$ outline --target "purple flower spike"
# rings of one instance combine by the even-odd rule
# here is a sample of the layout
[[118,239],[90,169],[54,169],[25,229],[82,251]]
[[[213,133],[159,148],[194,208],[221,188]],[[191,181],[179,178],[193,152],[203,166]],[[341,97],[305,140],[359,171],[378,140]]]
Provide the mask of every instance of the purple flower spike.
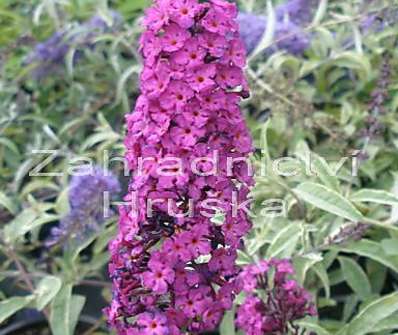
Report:
[[[248,87],[243,71],[246,59],[244,44],[239,38],[236,6],[224,0],[201,1],[197,0],[158,0],[146,13],[144,21],[146,29],[141,38],[140,49],[144,59],[144,66],[141,76],[141,95],[136,102],[135,111],[127,116],[126,159],[134,172],[125,201],[131,203],[120,208],[119,233],[110,246],[111,258],[109,269],[113,284],[113,300],[106,312],[110,323],[120,335],[143,334],[169,335],[196,334],[216,329],[226,309],[231,308],[236,290],[234,281],[239,271],[235,263],[238,248],[242,246],[242,238],[251,227],[246,211],[240,210],[234,211],[231,205],[235,197],[239,204],[246,202],[253,180],[246,161],[235,162],[232,169],[227,168],[228,159],[247,159],[253,148],[250,136],[239,107],[241,98],[248,96]],[[223,213],[224,223],[216,224],[212,221],[215,211],[207,206],[215,206]],[[204,211],[204,201],[208,204]]]
[[[92,39],[98,34],[104,32],[109,28],[108,24],[101,16],[96,15],[79,26],[80,33],[76,34],[71,33],[70,29],[64,29],[56,32],[46,40],[37,44],[32,52],[28,56],[26,60],[26,64],[34,64],[33,77],[36,79],[41,79],[59,70],[65,62],[65,58],[71,47],[75,45],[77,49],[84,47],[92,48],[93,44]],[[111,12],[112,22],[113,27],[121,22],[121,16],[116,12]],[[78,52],[74,60],[76,61],[81,53]]]
[[60,222],[59,226],[53,228],[51,232],[51,237],[46,241],[46,245],[50,247],[57,244],[69,244],[72,242],[80,242],[85,239],[90,232],[96,231],[101,224],[105,222],[104,211],[104,200],[105,192],[108,192],[109,200],[111,200],[120,193],[120,187],[118,179],[112,173],[107,173],[98,167],[85,167],[78,170],[71,180],[69,187],[69,199],[70,211]]
[[[284,50],[289,53],[296,55],[301,55],[310,45],[310,35],[302,29],[311,22],[314,12],[317,7],[317,1],[313,0],[290,0],[285,3],[280,5],[275,8],[276,20],[276,24],[274,36],[275,46],[265,51],[267,55],[278,50]],[[248,53],[251,53],[256,47],[260,41],[263,35],[267,25],[267,18],[263,16],[240,12],[238,16],[238,20],[240,28],[240,35],[245,44]]]

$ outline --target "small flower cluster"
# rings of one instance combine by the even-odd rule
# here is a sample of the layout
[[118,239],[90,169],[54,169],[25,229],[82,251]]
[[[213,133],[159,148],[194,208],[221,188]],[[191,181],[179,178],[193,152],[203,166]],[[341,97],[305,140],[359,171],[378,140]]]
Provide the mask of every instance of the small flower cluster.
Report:
[[70,211],[60,222],[59,226],[52,228],[51,232],[51,236],[46,242],[46,246],[50,247],[61,244],[65,245],[74,242],[80,242],[92,232],[96,231],[105,220],[104,211],[104,200],[105,192],[108,192],[109,201],[113,199],[120,193],[120,187],[118,179],[112,174],[107,174],[99,167],[81,167],[72,178],[69,187],[68,197],[69,199]]
[[[276,20],[277,21],[273,38],[277,41],[274,47],[267,50],[267,54],[279,50],[284,50],[291,54],[298,55],[302,54],[310,45],[310,35],[303,30],[303,26],[311,22],[312,16],[317,3],[313,0],[292,0],[280,5],[275,8]],[[242,38],[249,53],[255,49],[264,33],[267,25],[267,17],[241,12],[238,16],[238,20],[240,27],[240,33]]]
[[359,157],[359,158],[364,159],[368,158],[366,151],[368,144],[383,130],[383,125],[380,119],[383,114],[385,114],[385,105],[389,98],[389,87],[391,83],[391,77],[392,71],[390,61],[390,56],[387,54],[385,54],[382,59],[381,67],[379,77],[375,89],[371,93],[371,99],[369,103],[369,112],[366,119],[366,123],[365,127],[360,134],[363,138],[364,145]]
[[376,33],[384,31],[386,29],[391,28],[397,25],[398,21],[398,6],[390,6],[378,14],[373,14],[368,16],[362,20],[361,25],[362,31],[365,33]]
[[284,260],[272,259],[268,261],[262,261],[257,264],[246,266],[239,275],[237,282],[240,287],[246,294],[246,298],[243,304],[237,309],[236,325],[240,329],[247,335],[287,334],[290,327],[294,326],[293,322],[309,315],[313,316],[317,314],[315,306],[311,301],[310,294],[293,279],[291,279],[294,274],[293,266],[289,260]]
[[[109,27],[107,22],[100,16],[97,15],[92,17],[92,18],[76,27],[76,32],[74,32],[72,26],[56,32],[46,40],[37,44],[32,52],[28,56],[26,60],[26,64],[34,64],[33,75],[35,79],[40,79],[45,77],[59,69],[61,65],[65,62],[65,58],[72,46],[83,48],[84,47],[93,47],[93,42],[92,41],[95,36],[106,31]],[[111,12],[112,19],[114,24],[121,21],[121,18],[119,14],[115,12]],[[79,57],[79,52],[74,55],[76,61]]]
[[[245,212],[232,213],[229,205],[233,193],[244,202],[254,181],[246,170],[247,164],[241,161],[234,164],[232,176],[221,166],[215,174],[208,174],[211,167],[205,159],[198,166],[199,173],[194,173],[189,167],[192,159],[212,157],[216,151],[221,162],[229,158],[247,158],[252,151],[251,139],[239,107],[240,98],[248,96],[248,87],[242,70],[245,65],[245,48],[239,37],[236,6],[224,0],[213,0],[206,2],[195,0],[157,0],[147,12],[144,21],[147,28],[141,38],[141,50],[144,60],[144,68],[141,75],[141,95],[137,100],[135,111],[127,116],[126,158],[132,170],[138,165],[137,160],[141,159],[144,173],[136,174],[132,180],[125,201],[131,202],[134,196],[135,210],[132,205],[120,207],[119,235],[110,245],[111,256],[110,273],[113,283],[113,298],[111,306],[106,310],[110,324],[122,335],[167,335],[194,334],[217,328],[225,310],[231,308],[235,291],[233,281],[238,272],[235,262],[242,239],[251,226]],[[195,210],[193,216],[185,216],[184,212],[191,199],[197,204],[208,198],[218,207],[225,205],[224,222],[220,224],[213,223],[210,216],[202,215]],[[183,161],[183,171],[176,176],[173,165],[173,156]],[[169,157],[171,162],[159,174],[160,162]],[[173,215],[170,212],[167,200],[173,200]],[[147,202],[154,198],[151,209]]]

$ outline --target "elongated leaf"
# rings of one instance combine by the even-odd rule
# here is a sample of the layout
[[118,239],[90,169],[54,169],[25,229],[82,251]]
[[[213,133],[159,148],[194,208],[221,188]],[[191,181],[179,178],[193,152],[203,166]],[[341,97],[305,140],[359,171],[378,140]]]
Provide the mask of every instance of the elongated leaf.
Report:
[[71,300],[70,313],[70,326],[69,330],[70,334],[75,334],[75,329],[79,320],[79,318],[81,311],[82,311],[86,301],[86,297],[79,295],[73,295]]
[[370,297],[372,293],[371,290],[371,286],[368,278],[366,274],[363,270],[355,261],[350,258],[346,257],[339,257],[338,259],[340,263],[342,268],[343,274],[347,283],[356,294],[363,300],[365,300]]
[[346,199],[338,193],[327,187],[326,186],[310,182],[304,182],[296,187],[294,190],[298,197],[309,203],[314,206],[328,212],[352,221],[356,222],[360,221],[364,219],[361,213]]
[[358,255],[370,258],[386,266],[396,272],[398,272],[398,259],[395,257],[386,254],[381,244],[367,239],[363,239],[360,241],[354,242],[344,246],[340,246],[340,250],[345,252],[354,253]]
[[294,260],[294,265],[296,272],[296,277],[301,284],[304,284],[307,272],[311,268],[317,263],[321,261],[322,261],[322,257],[320,254],[312,253],[307,255],[303,256],[296,257]]
[[312,163],[314,167],[318,177],[324,185],[335,191],[339,192],[339,182],[336,176],[335,177],[335,173],[332,169],[328,164],[324,158],[312,153],[313,158],[314,158]]
[[319,3],[318,8],[315,15],[312,23],[313,25],[317,25],[321,22],[325,15],[327,11],[328,4],[328,0],[320,0]]
[[325,295],[326,299],[329,299],[330,297],[330,282],[329,277],[324,264],[323,263],[316,263],[312,268],[312,269],[316,274],[321,281],[324,289],[325,291]]
[[255,49],[249,58],[249,62],[253,59],[258,55],[260,54],[270,46],[273,40],[275,32],[276,26],[276,15],[271,0],[267,0],[267,21],[266,28],[260,41]]
[[134,65],[125,70],[125,71],[120,77],[117,85],[116,96],[115,104],[117,104],[121,102],[123,98],[123,94],[125,89],[126,84],[128,80],[134,73],[138,73],[140,69],[138,65]]
[[384,239],[381,241],[381,245],[383,249],[387,255],[396,256],[398,256],[398,239]]
[[353,51],[345,51],[335,57],[333,63],[338,66],[345,67],[355,70],[357,70],[358,75],[360,76],[363,81],[365,81],[371,77],[372,72],[371,70],[372,68],[370,63],[368,57],[363,57],[363,55]]
[[34,296],[30,295],[31,296],[21,297],[13,297],[6,300],[0,302],[0,324],[17,312],[28,305],[34,298]]
[[71,330],[72,327],[71,322],[71,311],[72,289],[72,285],[68,284],[63,286],[53,301],[51,306],[50,325],[53,335],[72,335]]
[[[391,211],[390,221],[394,224],[398,222],[398,204],[396,204],[392,206]],[[398,197],[398,174],[397,172],[393,172],[395,173],[392,173],[394,180],[394,181],[393,185],[391,189],[391,193]]]
[[387,205],[398,205],[398,197],[391,193],[386,191],[381,190],[367,189],[363,189],[351,195],[350,199],[353,201],[360,202],[370,202],[382,204]]
[[35,292],[37,296],[36,301],[36,307],[39,311],[45,308],[57,294],[61,288],[63,282],[58,277],[52,276],[47,276],[40,281],[37,288],[36,292]]
[[4,228],[4,235],[6,242],[10,243],[34,229],[44,224],[58,220],[60,216],[51,214],[41,213],[36,209],[28,208],[19,215],[9,224]]
[[219,332],[220,330],[220,335],[235,335],[236,333],[235,331],[234,318],[235,320],[234,316],[235,312],[232,310],[233,311],[227,311],[224,315],[223,319],[220,325]]
[[398,329],[398,313],[394,313],[379,323],[377,325],[375,328],[375,332],[379,332],[394,329]]
[[372,333],[379,323],[397,311],[398,311],[398,292],[385,296],[374,301],[368,305],[347,325],[343,334],[350,335],[361,335],[365,334]]
[[7,147],[10,151],[12,151],[15,155],[20,156],[20,153],[16,144],[7,138],[5,137],[0,137],[0,145],[3,146]]
[[4,231],[4,237],[7,242],[11,242],[15,237],[21,233],[27,232],[26,227],[29,227],[40,214],[39,212],[32,208],[27,208],[22,211],[12,222],[5,226]]
[[22,198],[29,194],[38,190],[48,189],[49,190],[58,191],[59,187],[54,183],[49,181],[37,180],[33,180],[33,181],[29,183],[22,189],[20,193],[20,197]]
[[119,135],[110,130],[106,130],[106,131],[96,133],[89,137],[87,139],[81,146],[81,150],[83,150],[83,151],[101,143],[107,141],[114,141],[118,140],[119,136]]
[[0,192],[0,206],[4,207],[5,208],[12,214],[16,214],[18,209],[14,201],[5,194],[6,193]]
[[290,257],[292,253],[293,253],[300,238],[301,237],[302,227],[301,223],[297,222],[293,222],[293,223],[280,230],[271,243],[267,251],[267,258],[278,257],[282,258],[283,257]]
[[315,332],[318,335],[330,335],[330,334],[327,330],[323,328],[318,324],[317,325],[316,321],[308,320],[303,320],[296,323],[299,325],[303,328],[307,330]]

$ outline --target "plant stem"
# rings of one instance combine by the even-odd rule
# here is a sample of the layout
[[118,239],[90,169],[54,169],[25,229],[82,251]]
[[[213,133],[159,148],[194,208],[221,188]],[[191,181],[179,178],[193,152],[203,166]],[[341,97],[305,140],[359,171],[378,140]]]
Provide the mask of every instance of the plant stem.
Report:
[[[23,280],[26,285],[28,289],[32,294],[35,292],[35,288],[31,279],[31,277],[20,260],[17,254],[13,248],[12,246],[7,246],[6,244],[5,248],[5,252],[9,258],[13,261],[15,265],[18,270],[20,278]],[[48,309],[43,309],[43,313],[47,320],[49,320],[50,319],[50,315]]]

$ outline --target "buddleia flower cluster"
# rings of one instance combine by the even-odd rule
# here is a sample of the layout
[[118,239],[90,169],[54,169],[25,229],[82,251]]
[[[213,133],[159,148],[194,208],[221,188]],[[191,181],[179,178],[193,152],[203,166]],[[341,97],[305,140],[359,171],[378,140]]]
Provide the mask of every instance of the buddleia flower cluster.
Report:
[[392,5],[387,7],[378,14],[371,14],[365,17],[361,22],[360,26],[364,34],[372,34],[381,32],[389,28],[392,28],[397,25],[398,21],[398,5]]
[[236,325],[240,329],[247,335],[258,335],[287,334],[295,327],[294,322],[307,316],[313,316],[317,314],[315,306],[311,301],[311,295],[293,279],[294,271],[293,267],[290,261],[285,259],[272,259],[267,261],[261,261],[257,264],[250,265],[246,266],[240,274],[237,280],[242,290],[246,293],[246,297],[242,305],[238,307],[236,319]]
[[46,77],[55,71],[58,71],[65,62],[68,52],[74,47],[77,51],[74,55],[74,61],[76,61],[82,56],[80,51],[84,48],[92,48],[94,45],[93,39],[100,34],[108,31],[122,21],[120,14],[116,12],[110,12],[110,20],[106,20],[102,17],[98,15],[93,16],[88,20],[78,25],[67,27],[55,32],[46,40],[37,44],[32,51],[26,58],[26,64],[33,67],[32,73],[35,79],[41,79]]
[[379,72],[379,76],[374,89],[371,93],[371,98],[368,105],[368,114],[365,121],[365,127],[360,132],[360,136],[362,137],[363,145],[362,149],[359,155],[359,159],[365,160],[369,158],[367,151],[369,145],[372,140],[383,131],[384,127],[382,120],[382,116],[386,113],[386,105],[390,97],[389,91],[391,83],[391,79],[392,71],[390,55],[386,52],[382,58],[380,71]]
[[[241,205],[247,200],[250,187],[253,183],[247,158],[253,149],[250,136],[239,108],[240,99],[248,96],[248,87],[242,70],[245,65],[245,48],[239,37],[236,6],[224,0],[199,1],[195,0],[158,0],[146,13],[144,21],[146,28],[140,40],[140,48],[144,61],[140,84],[142,94],[137,100],[134,112],[127,115],[126,158],[134,174],[125,199],[126,204],[120,208],[119,233],[110,246],[111,258],[110,273],[113,283],[113,299],[110,307],[105,310],[110,323],[121,335],[164,335],[195,334],[216,328],[226,310],[231,308],[236,290],[234,280],[238,272],[235,262],[238,248],[242,247],[242,238],[251,227],[246,210],[230,205],[234,200]],[[222,212],[223,221],[216,223],[213,218],[215,214]],[[233,167],[227,163],[234,159]]]
[[[311,39],[309,34],[302,29],[311,22],[314,12],[317,7],[317,1],[311,0],[290,0],[274,8],[276,18],[276,22],[274,34],[275,46],[266,50],[268,54],[275,51],[282,50],[295,55],[301,55],[309,47]],[[240,33],[248,52],[252,52],[258,45],[266,29],[267,23],[267,17],[250,13],[241,12],[238,16],[238,20],[240,27]]]
[[107,172],[98,166],[85,166],[76,170],[70,181],[68,192],[68,196],[70,211],[61,220],[59,225],[52,228],[50,236],[46,241],[46,246],[51,247],[55,245],[70,246],[80,243],[92,233],[99,229],[111,212],[107,212],[109,206],[105,203],[105,199],[114,200],[120,192],[120,185],[118,180],[111,172]]

